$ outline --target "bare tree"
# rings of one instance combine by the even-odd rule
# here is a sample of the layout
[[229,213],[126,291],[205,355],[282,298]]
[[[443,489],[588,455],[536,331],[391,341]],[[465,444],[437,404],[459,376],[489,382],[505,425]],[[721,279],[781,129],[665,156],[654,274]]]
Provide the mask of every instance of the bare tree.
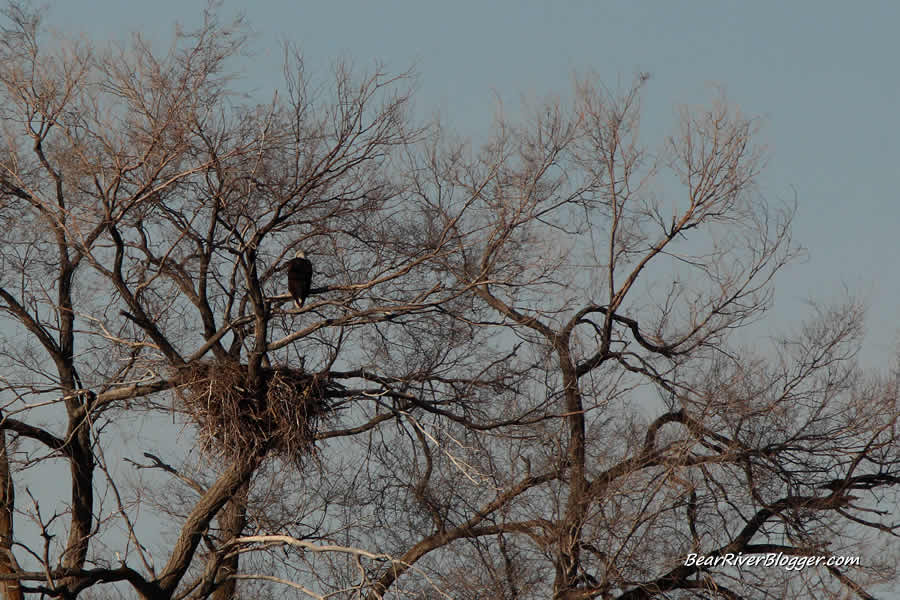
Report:
[[[283,90],[261,104],[245,104],[232,85],[232,62],[247,47],[242,22],[224,23],[211,11],[197,31],[181,32],[166,55],[136,36],[130,44],[97,49],[84,41],[43,40],[39,16],[11,4],[0,40],[0,179],[3,454],[0,458],[0,576],[11,599],[22,592],[65,598],[119,593],[148,599],[266,597],[357,598],[672,598],[871,597],[871,586],[896,581],[896,562],[871,549],[898,534],[892,516],[900,474],[897,374],[871,375],[856,365],[864,312],[856,301],[814,306],[808,323],[773,340],[750,343],[773,300],[774,275],[800,252],[789,236],[793,207],[770,207],[754,187],[764,159],[753,144],[754,124],[719,99],[708,109],[682,110],[676,132],[653,150],[638,137],[644,77],[617,93],[579,82],[569,104],[550,102],[531,109],[517,124],[500,115],[482,148],[452,140],[440,125],[416,126],[409,115],[411,77],[336,67],[330,88],[308,76],[298,55],[288,50]],[[860,555],[860,566],[738,566],[730,556]],[[287,292],[283,266],[300,249],[312,259],[315,271],[309,299],[298,309]],[[62,499],[28,486],[62,461],[68,468],[69,491]],[[146,447],[141,437],[116,434],[149,425],[161,428],[162,447]]]

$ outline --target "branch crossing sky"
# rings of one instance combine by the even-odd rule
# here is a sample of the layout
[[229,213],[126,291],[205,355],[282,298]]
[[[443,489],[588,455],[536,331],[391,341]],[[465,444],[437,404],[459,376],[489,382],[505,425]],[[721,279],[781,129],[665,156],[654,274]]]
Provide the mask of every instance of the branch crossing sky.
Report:
[[[312,2],[269,0],[252,4],[224,0],[221,13],[225,18],[244,11],[255,34],[244,83],[259,91],[262,102],[281,81],[281,41],[294,41],[303,52],[308,71],[323,75],[338,57],[350,57],[361,69],[382,61],[391,72],[414,67],[420,78],[416,106],[424,116],[438,111],[449,127],[462,134],[477,136],[489,123],[501,99],[505,107],[516,107],[522,98],[539,99],[553,93],[564,99],[571,89],[572,75],[594,73],[611,88],[627,84],[639,70],[652,75],[644,96],[643,137],[654,145],[674,129],[674,106],[710,101],[719,85],[745,114],[759,116],[762,128],[755,140],[767,146],[770,160],[760,180],[761,190],[771,202],[798,201],[795,239],[809,250],[809,261],[791,266],[779,277],[772,327],[789,326],[806,315],[808,298],[827,300],[849,295],[867,300],[869,337],[862,357],[866,364],[882,368],[892,366],[900,333],[900,270],[897,265],[900,252],[900,193],[895,183],[900,157],[900,78],[897,74],[899,3],[879,0],[858,4],[834,1],[550,2],[519,1],[475,2]],[[163,0],[152,3],[88,0],[79,2],[50,2],[50,25],[73,35],[82,31],[94,40],[123,39],[136,28],[166,47],[175,19],[187,26],[198,24],[205,1]]]

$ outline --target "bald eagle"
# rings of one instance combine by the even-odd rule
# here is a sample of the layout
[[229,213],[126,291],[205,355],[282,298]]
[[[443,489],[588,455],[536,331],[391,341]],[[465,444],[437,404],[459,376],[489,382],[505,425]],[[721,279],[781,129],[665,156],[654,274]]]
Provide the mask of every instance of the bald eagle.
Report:
[[313,268],[310,260],[306,258],[304,251],[298,251],[293,259],[288,262],[288,288],[290,293],[293,298],[297,308],[302,308],[310,291]]

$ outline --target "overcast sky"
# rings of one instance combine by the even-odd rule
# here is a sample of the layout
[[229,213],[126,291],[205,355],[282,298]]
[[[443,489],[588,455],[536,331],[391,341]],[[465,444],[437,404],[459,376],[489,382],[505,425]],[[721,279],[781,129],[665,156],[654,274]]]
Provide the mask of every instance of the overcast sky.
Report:
[[[837,298],[845,287],[868,301],[870,338],[863,356],[873,366],[888,367],[898,339],[900,259],[900,197],[894,184],[900,163],[898,104],[900,89],[897,67],[900,3],[892,2],[624,2],[307,2],[276,0],[248,3],[224,0],[222,14],[245,13],[253,29],[255,56],[246,62],[246,85],[258,89],[263,102],[281,80],[281,41],[298,43],[310,71],[324,73],[335,59],[348,56],[362,68],[381,60],[393,72],[414,66],[419,76],[418,109],[426,115],[436,111],[458,132],[477,135],[489,122],[499,99],[514,106],[523,95],[532,98],[569,93],[573,74],[594,73],[613,88],[645,70],[652,76],[645,95],[643,133],[648,143],[658,143],[674,126],[673,106],[712,99],[717,84],[745,114],[759,116],[762,129],[756,139],[768,148],[770,160],[760,182],[763,193],[773,202],[798,200],[795,239],[809,249],[809,261],[791,266],[779,279],[773,323],[779,325],[802,319],[805,298]],[[135,28],[161,43],[168,43],[175,19],[186,25],[198,24],[205,2],[190,0],[145,2],[85,1],[51,2],[50,23],[71,33],[82,31],[95,40],[126,37]]]

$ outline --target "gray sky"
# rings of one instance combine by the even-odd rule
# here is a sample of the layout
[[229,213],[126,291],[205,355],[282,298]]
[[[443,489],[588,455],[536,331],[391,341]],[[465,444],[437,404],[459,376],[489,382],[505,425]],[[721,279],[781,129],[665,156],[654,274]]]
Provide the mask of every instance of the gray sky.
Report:
[[[809,250],[809,261],[790,266],[777,281],[776,309],[771,322],[778,327],[803,318],[806,298],[828,299],[842,295],[845,287],[868,301],[870,334],[863,357],[870,366],[889,367],[898,338],[900,275],[895,265],[900,249],[900,197],[893,183],[900,161],[897,108],[900,95],[896,58],[900,52],[896,29],[900,19],[900,3],[884,1],[855,4],[841,1],[769,2],[481,2],[310,2],[272,0],[248,3],[224,0],[223,15],[245,13],[256,35],[244,82],[259,91],[263,102],[281,81],[281,41],[297,42],[310,72],[324,74],[335,59],[349,56],[361,69],[381,60],[393,72],[414,66],[421,79],[416,104],[423,114],[440,113],[449,127],[467,136],[488,126],[499,99],[515,108],[521,99],[568,94],[573,74],[594,73],[612,88],[629,82],[637,71],[650,72],[642,130],[647,142],[654,145],[674,128],[674,105],[712,100],[718,84],[745,114],[759,116],[762,129],[755,139],[768,148],[770,160],[760,180],[762,191],[771,202],[798,200],[795,239]],[[197,0],[163,0],[152,3],[84,0],[77,2],[51,2],[51,24],[72,33],[82,31],[95,40],[124,37],[135,27],[162,44],[169,43],[173,19],[187,25],[198,24],[205,2]]]

